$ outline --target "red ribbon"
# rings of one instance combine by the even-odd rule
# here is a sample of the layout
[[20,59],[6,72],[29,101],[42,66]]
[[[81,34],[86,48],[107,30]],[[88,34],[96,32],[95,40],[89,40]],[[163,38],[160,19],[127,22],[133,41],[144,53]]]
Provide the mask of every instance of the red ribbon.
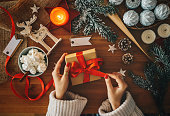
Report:
[[77,52],[76,55],[77,59],[79,63],[75,62],[76,61],[72,62],[72,63],[70,71],[71,76],[74,78],[76,78],[79,74],[84,72],[84,78],[83,83],[89,82],[90,80],[90,75],[93,75],[101,77],[108,78],[108,75],[107,74],[97,70],[101,69],[100,68],[100,65],[102,65],[103,59],[99,58],[96,58],[91,60],[85,61],[84,59],[83,52]]
[[[46,93],[53,83],[53,79],[51,79],[49,83],[45,86],[45,87],[44,89],[44,84],[42,80],[40,79],[42,78],[36,77],[33,78],[37,78],[40,82],[41,87],[42,89],[40,94],[35,98],[30,98],[28,94],[29,93],[28,89],[29,91],[29,84],[30,86],[29,78],[31,78],[30,76],[26,76],[26,81],[25,90],[25,94],[27,98],[25,98],[19,95],[15,89],[14,88],[12,82],[14,79],[18,79],[22,78],[24,74],[22,73],[17,74],[13,76],[7,71],[7,65],[11,57],[9,56],[7,56],[5,64],[5,70],[7,75],[11,77],[12,77],[10,85],[11,87],[11,89],[16,96],[22,99],[27,100],[34,101],[39,99],[43,96],[42,95]],[[6,9],[0,6],[0,8],[4,10],[9,16],[11,20],[12,24],[12,29],[10,38],[11,40],[14,35],[15,37],[15,25],[11,15]]]

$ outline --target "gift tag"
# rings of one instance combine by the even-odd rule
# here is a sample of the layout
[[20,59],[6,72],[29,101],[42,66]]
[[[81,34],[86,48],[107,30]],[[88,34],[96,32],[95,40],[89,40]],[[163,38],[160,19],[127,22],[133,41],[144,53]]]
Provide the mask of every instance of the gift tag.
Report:
[[15,35],[14,35],[8,44],[3,52],[5,54],[9,56],[12,56],[15,52],[19,46],[22,42],[24,40],[20,39],[16,39]]
[[88,41],[92,38],[90,37],[81,37],[79,38],[72,38],[70,39],[71,45],[72,47],[77,46],[91,45],[93,45]]

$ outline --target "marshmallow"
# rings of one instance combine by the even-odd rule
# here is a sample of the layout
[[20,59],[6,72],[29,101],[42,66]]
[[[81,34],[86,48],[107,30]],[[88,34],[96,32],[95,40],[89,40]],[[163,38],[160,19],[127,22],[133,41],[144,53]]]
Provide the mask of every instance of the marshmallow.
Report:
[[28,54],[32,55],[33,54],[37,53],[39,51],[36,49],[33,49],[29,50]]
[[44,72],[46,70],[47,66],[46,67],[45,63],[40,63],[37,68],[37,71],[40,72]]
[[24,63],[25,59],[27,56],[26,55],[22,55],[22,57],[20,59],[21,63]]
[[28,71],[30,70],[29,66],[26,64],[22,64],[22,66],[23,70]]
[[33,67],[29,70],[31,74],[36,74],[37,70],[36,72],[36,69]]
[[44,72],[46,70],[47,66],[45,62],[45,53],[44,55],[41,51],[40,53],[37,49],[33,49],[29,50],[27,55],[22,55],[21,59],[20,57],[20,62],[24,64],[22,64],[22,69],[26,71],[30,71],[31,74],[36,74],[38,72]]

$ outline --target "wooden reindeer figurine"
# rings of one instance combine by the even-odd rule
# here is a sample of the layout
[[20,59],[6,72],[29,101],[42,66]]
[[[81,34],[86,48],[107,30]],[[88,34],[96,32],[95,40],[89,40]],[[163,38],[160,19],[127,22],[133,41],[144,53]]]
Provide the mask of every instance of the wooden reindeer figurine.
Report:
[[[55,46],[62,40],[61,38],[57,39],[56,37],[52,35],[46,27],[41,24],[40,23],[40,27],[39,30],[36,30],[32,31],[32,27],[31,24],[32,24],[36,21],[37,17],[38,16],[33,15],[32,19],[31,17],[29,21],[27,21],[20,23],[17,22],[16,25],[21,28],[23,28],[25,29],[20,32],[23,36],[28,37],[29,37],[34,41],[41,44],[42,46],[46,48],[48,52],[47,55],[50,54],[50,53]],[[52,48],[51,48],[42,40],[48,35],[55,43]]]

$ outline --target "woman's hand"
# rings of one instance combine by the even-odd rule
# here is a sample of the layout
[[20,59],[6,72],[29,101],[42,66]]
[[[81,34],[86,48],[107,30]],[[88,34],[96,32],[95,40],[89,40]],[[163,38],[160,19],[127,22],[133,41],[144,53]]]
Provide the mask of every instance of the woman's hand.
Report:
[[[127,84],[123,81],[125,80],[121,79],[122,75],[119,73],[115,73],[111,74],[107,74],[110,76],[106,79],[105,80],[107,88],[108,97],[109,101],[111,104],[113,110],[117,109],[120,105],[122,97],[127,87]],[[118,85],[117,87],[113,87],[111,81],[110,77],[114,79],[115,79],[118,84]]]
[[70,67],[70,63],[67,63],[65,66],[64,70],[64,74],[62,75],[60,74],[60,70],[62,62],[64,61],[65,57],[67,54],[68,53],[64,53],[59,60],[56,65],[55,68],[52,73],[53,78],[55,86],[56,94],[56,98],[59,99],[63,99],[63,97],[65,93],[67,90],[69,82],[68,75]]

